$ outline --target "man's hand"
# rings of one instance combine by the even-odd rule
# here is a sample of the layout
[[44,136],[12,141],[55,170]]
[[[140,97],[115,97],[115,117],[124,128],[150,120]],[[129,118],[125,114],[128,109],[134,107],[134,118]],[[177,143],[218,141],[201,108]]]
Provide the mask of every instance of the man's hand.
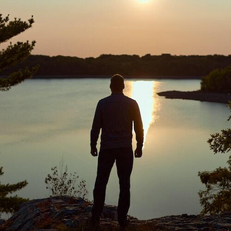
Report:
[[91,155],[95,157],[98,156],[98,152],[96,146],[95,148],[91,148]]
[[135,153],[135,158],[139,158],[142,157],[142,148],[140,149],[141,148],[136,148]]

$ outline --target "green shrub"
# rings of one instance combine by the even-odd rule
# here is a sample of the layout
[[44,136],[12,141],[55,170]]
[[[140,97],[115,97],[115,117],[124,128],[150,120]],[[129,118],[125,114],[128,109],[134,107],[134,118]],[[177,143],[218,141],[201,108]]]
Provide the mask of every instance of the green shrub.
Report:
[[231,66],[228,67],[223,69],[217,69],[211,72],[210,73],[210,74],[204,77],[201,82],[201,89],[202,91],[213,92],[227,93],[231,93]]

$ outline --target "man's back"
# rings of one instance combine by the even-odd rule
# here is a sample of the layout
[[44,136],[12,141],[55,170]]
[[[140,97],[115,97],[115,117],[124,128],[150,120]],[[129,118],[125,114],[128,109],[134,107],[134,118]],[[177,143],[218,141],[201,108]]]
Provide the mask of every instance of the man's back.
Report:
[[132,147],[132,123],[134,120],[135,129],[136,133],[142,133],[142,123],[138,106],[135,100],[125,96],[123,93],[112,93],[111,95],[105,98],[100,100],[97,106],[92,128],[92,136],[98,139],[99,129],[102,128],[101,141],[101,149],[117,148],[124,147]]

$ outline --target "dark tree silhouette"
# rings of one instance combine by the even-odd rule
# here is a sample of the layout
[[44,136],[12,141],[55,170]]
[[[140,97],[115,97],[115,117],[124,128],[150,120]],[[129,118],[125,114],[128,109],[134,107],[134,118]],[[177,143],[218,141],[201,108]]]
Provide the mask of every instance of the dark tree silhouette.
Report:
[[[206,190],[202,191],[202,189],[199,193],[200,198],[200,202],[203,207],[202,214],[217,214],[222,213],[227,211],[231,211],[231,155],[227,161],[228,167],[221,168],[220,167],[211,172],[205,171],[198,174],[200,178],[202,183],[206,185]],[[229,153],[231,150],[231,129],[221,130],[221,133],[212,134],[210,139],[208,141],[209,144],[214,153]],[[229,107],[231,108],[231,101]],[[228,120],[231,120],[230,116]]]
[[210,73],[210,74],[204,77],[201,82],[201,89],[202,91],[213,92],[227,93],[231,93],[231,66],[228,66],[228,67],[221,69],[217,69],[211,72]]
[[[1,184],[1,181],[0,184],[0,212],[11,213],[12,213],[18,210],[20,206],[21,203],[28,201],[28,199],[26,199],[16,196],[8,196],[8,194],[10,194],[19,190],[23,188],[28,184],[27,181],[23,181],[15,184]],[[3,169],[3,167],[0,167],[0,176],[4,174]]]
[[193,79],[200,79],[208,74],[215,69],[219,68],[220,69],[227,67],[231,64],[231,55],[227,56],[220,55],[196,56],[154,55],[147,54],[147,55],[141,57],[137,55],[117,55],[105,54],[95,58],[91,57],[85,58],[62,56],[61,55],[52,57],[43,55],[32,55],[27,59],[19,64],[2,72],[6,75],[24,66],[32,67],[38,64],[41,66],[33,78],[39,77],[40,78],[82,78],[91,76],[91,78],[104,77],[110,76],[115,73],[120,73],[128,78],[154,78]]
[[[35,40],[30,43],[28,42],[18,42],[14,45],[10,44],[7,48],[0,51],[0,73],[6,69],[13,66],[17,64],[28,57],[35,44]],[[19,208],[20,204],[28,200],[17,196],[11,196],[7,195],[17,191],[23,188],[28,184],[26,180],[15,184],[0,184],[0,212],[10,213],[14,212]],[[13,37],[23,32],[32,26],[34,22],[33,16],[27,22],[20,19],[15,18],[13,21],[9,21],[9,15],[4,18],[0,13],[0,44],[7,41]],[[8,77],[0,78],[0,91],[8,91],[11,87],[20,83],[26,79],[31,78],[33,73],[35,73],[37,67],[35,67],[30,69],[28,68],[21,69],[13,73],[8,75]],[[0,176],[4,175],[3,174],[3,167],[0,167]]]
[[[7,48],[0,51],[0,73],[6,69],[15,65],[27,58],[35,45],[35,40],[30,43],[28,42],[18,42],[15,44],[10,44]],[[4,18],[0,13],[0,44],[6,42],[6,41],[30,28],[34,22],[33,16],[26,22],[16,18],[12,21],[9,21],[9,15]],[[5,78],[0,78],[0,90],[3,91],[9,90],[13,86],[17,85],[26,79],[31,78],[37,69],[36,67],[30,69],[26,68],[18,70],[10,74]]]

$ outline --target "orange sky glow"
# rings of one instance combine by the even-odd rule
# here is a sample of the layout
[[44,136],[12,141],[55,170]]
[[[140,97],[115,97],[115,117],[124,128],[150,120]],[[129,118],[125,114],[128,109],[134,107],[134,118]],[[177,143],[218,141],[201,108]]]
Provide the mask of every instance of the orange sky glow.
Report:
[[231,54],[231,1],[229,0],[121,0],[51,0],[47,1],[35,0],[31,1],[27,0],[13,1],[15,0],[1,0],[0,7],[3,16],[10,14],[11,19],[18,17],[24,20],[29,19],[31,15],[34,15],[35,22],[32,28],[6,43],[1,45],[1,49],[10,42],[32,40],[36,40],[36,46],[32,54],[76,56],[81,57],[96,57],[102,54],[136,54],[142,56],[149,53],[153,55],[159,55],[163,53],[170,53],[173,55],[193,55],[222,54],[227,55]]

